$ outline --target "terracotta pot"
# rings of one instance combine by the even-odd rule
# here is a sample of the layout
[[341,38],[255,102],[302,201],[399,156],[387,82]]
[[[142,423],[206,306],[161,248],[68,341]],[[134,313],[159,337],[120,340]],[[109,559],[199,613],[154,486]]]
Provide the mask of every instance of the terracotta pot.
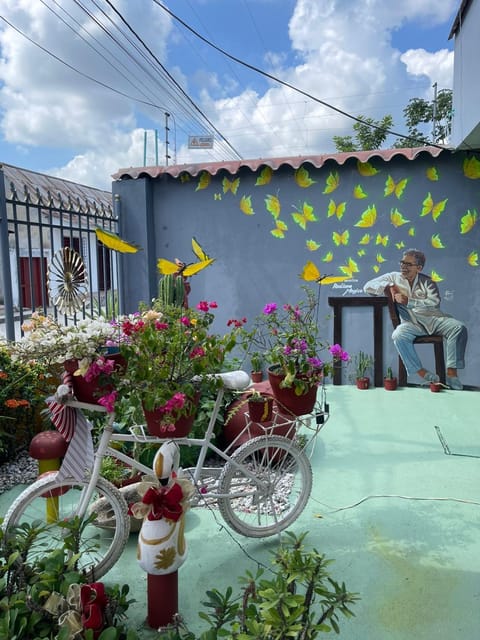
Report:
[[394,378],[384,378],[384,388],[387,390],[392,391],[397,389],[398,382],[396,377],[392,377]]
[[262,396],[262,400],[254,400],[250,399],[248,402],[248,411],[250,419],[253,422],[261,423],[268,422],[272,420],[273,410],[273,404],[274,398],[271,396]]
[[[103,374],[93,381],[88,381],[82,376],[72,376],[72,384],[74,394],[78,401],[94,404],[97,404],[98,398],[107,394],[113,390],[113,385],[109,383],[108,376]],[[126,369],[126,362],[124,357],[118,353],[113,354],[107,354],[105,357],[110,360],[114,360],[116,368]],[[69,360],[64,362],[64,369],[69,373],[74,373],[78,368],[78,360]]]
[[369,389],[370,381],[369,377],[363,377],[361,378],[357,378],[356,381],[356,385],[358,389],[364,390]]
[[430,388],[431,392],[437,393],[441,391],[442,389],[442,385],[438,383],[430,383]]
[[277,374],[274,367],[268,368],[268,376],[274,397],[282,410],[290,413],[295,416],[305,415],[311,413],[315,405],[317,394],[317,385],[314,385],[307,390],[307,392],[301,395],[295,395],[295,387],[286,388],[282,388],[280,384],[284,378],[284,374]]
[[253,383],[257,383],[262,382],[263,378],[263,372],[259,371],[252,371],[250,375],[251,379]]
[[143,409],[146,425],[150,435],[163,438],[178,438],[188,436],[193,426],[197,411],[200,394],[198,393],[193,399],[187,400],[191,406],[191,413],[187,415],[182,416],[174,422],[175,430],[167,430],[161,423],[164,414],[158,409],[150,410]]

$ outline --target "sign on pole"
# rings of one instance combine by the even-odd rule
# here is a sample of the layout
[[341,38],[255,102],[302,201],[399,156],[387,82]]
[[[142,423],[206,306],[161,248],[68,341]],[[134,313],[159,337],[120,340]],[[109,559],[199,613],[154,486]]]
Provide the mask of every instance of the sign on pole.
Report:
[[189,136],[188,141],[188,149],[209,149],[213,148],[214,138],[212,134],[207,136]]

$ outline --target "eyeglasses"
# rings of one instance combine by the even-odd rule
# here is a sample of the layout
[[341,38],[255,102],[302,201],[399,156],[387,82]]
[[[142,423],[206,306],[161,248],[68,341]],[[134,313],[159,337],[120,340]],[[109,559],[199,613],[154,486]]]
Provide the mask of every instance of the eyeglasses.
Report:
[[399,263],[401,266],[412,267],[418,266],[418,264],[404,261],[401,260]]

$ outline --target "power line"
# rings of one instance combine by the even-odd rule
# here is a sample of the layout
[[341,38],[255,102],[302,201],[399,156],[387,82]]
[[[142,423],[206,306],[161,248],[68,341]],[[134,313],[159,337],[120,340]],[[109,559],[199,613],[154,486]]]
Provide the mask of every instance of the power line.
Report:
[[[409,135],[401,134],[394,131],[363,120],[310,94],[307,92],[269,73],[234,56],[213,43],[199,33],[169,9],[162,4],[160,0],[154,0],[152,1],[188,30],[208,45],[228,58],[249,69],[301,94],[318,103],[346,117],[362,124],[381,131],[391,135],[424,145],[428,142],[425,139],[417,139]],[[444,150],[445,147],[429,141],[428,145]]]

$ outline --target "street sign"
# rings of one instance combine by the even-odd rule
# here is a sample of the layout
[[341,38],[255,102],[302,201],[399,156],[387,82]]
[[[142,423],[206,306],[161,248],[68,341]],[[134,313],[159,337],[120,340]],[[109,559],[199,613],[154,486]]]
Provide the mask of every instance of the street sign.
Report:
[[188,143],[188,149],[209,149],[213,148],[214,138],[213,134],[208,136],[189,136]]

